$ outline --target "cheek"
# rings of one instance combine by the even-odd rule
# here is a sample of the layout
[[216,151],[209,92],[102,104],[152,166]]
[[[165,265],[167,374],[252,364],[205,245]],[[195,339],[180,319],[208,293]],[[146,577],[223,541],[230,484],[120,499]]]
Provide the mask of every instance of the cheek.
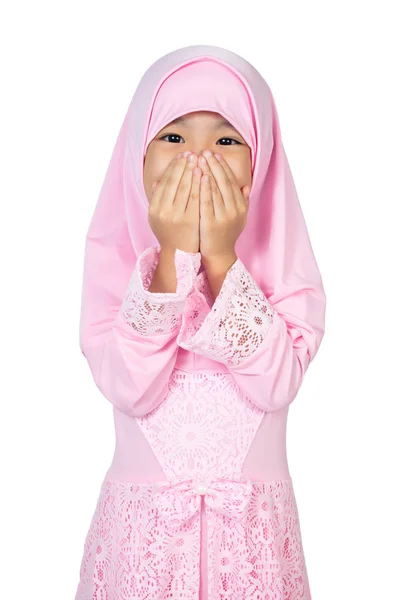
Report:
[[143,166],[143,179],[146,190],[147,189],[151,188],[152,184],[157,178],[157,174],[156,163],[147,157]]
[[155,166],[152,160],[148,156],[143,163],[143,180],[144,188],[149,202],[152,194],[152,184],[156,179]]
[[145,182],[152,184],[155,180],[159,181],[162,176],[167,168],[169,164],[171,159],[166,157],[158,156],[154,154],[145,157],[143,163],[143,178]]
[[148,151],[143,160],[143,182],[147,198],[151,198],[152,192],[152,186],[155,180],[160,181],[171,160],[171,157],[160,156],[159,153]]
[[225,159],[234,174],[239,186],[242,187],[245,185],[250,185],[252,177],[251,174],[251,164],[248,159],[244,158],[233,158]]

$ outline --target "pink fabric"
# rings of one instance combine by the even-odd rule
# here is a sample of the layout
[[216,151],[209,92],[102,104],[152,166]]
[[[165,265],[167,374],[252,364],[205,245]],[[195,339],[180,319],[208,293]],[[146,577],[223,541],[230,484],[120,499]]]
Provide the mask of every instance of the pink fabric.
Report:
[[[131,101],[119,134],[86,238],[80,332],[80,345],[98,384],[100,377],[108,379],[104,371],[120,372],[130,388],[132,409],[138,400],[137,387],[144,389],[138,380],[140,372],[146,372],[141,351],[135,353],[135,367],[128,384],[130,364],[126,362],[120,347],[125,341],[117,316],[137,258],[145,249],[159,244],[147,222],[148,205],[143,184],[143,168],[144,152],[150,136],[177,116],[195,110],[212,110],[220,113],[234,124],[251,147],[254,155],[254,168],[249,211],[246,225],[236,244],[236,253],[250,272],[279,316],[259,352],[240,366],[232,366],[231,370],[237,381],[250,395],[265,396],[264,389],[272,389],[276,392],[273,404],[268,410],[278,409],[294,399],[307,368],[316,353],[324,333],[325,309],[325,294],[282,141],[275,103],[269,87],[258,71],[243,58],[223,48],[199,45],[178,49],[160,58],[144,74]],[[153,373],[163,370],[165,384],[172,370],[178,346],[174,343],[169,345],[166,353],[152,352]],[[154,340],[155,350],[166,343],[165,336]],[[110,346],[111,364],[105,360],[104,349]],[[113,403],[114,391],[107,388],[106,397]],[[219,366],[210,360],[209,369],[219,370]]]
[[86,539],[78,595],[81,599],[145,599],[158,600],[170,598],[190,600],[200,598],[231,600],[295,600],[311,598],[304,560],[297,507],[290,479],[270,482],[226,482],[218,480],[210,481],[208,488],[196,487],[196,483],[190,480],[171,485],[126,484],[109,481],[103,482],[90,530]]
[[[296,396],[310,362],[316,354],[324,334],[325,294],[282,143],[274,100],[266,82],[246,60],[227,50],[211,46],[190,46],[167,54],[151,66],[140,82],[125,117],[87,234],[83,283],[80,344],[99,390],[112,403],[116,435],[115,453],[101,487],[98,503],[86,537],[76,600],[160,598],[211,599],[255,598],[281,600],[311,600],[294,491],[287,464],[285,439],[288,408]],[[200,267],[201,255],[176,250],[177,292],[168,294],[147,291],[159,258],[159,245],[147,222],[148,205],[143,186],[143,157],[150,139],[173,118],[195,110],[215,110],[231,121],[252,148],[253,180],[247,224],[236,245],[238,259],[229,271],[214,303],[206,274]]]
[[[190,353],[181,347],[163,399],[152,411],[133,417],[115,407],[116,447],[113,460],[105,476],[98,502],[85,542],[77,598],[145,598],[157,594],[157,598],[177,598],[253,598],[256,593],[262,598],[310,598],[296,502],[286,459],[285,436],[287,409],[270,412],[260,409],[236,384],[227,366],[221,363],[221,372],[209,372],[197,368],[195,358],[203,356],[192,351],[193,364],[181,360]],[[211,296],[207,277],[194,277],[198,266],[198,255],[177,251],[175,258],[179,293],[150,293],[147,288],[159,258],[159,247],[150,247],[139,256],[120,311],[121,324],[142,335],[143,347],[157,335],[179,330],[179,335],[188,338],[186,327],[198,326],[198,331],[192,339],[195,348],[197,336],[207,329],[207,317],[234,322],[232,303],[219,301],[228,297],[225,290],[229,290],[239,307],[248,307],[233,334],[259,318],[258,334],[246,343],[246,353],[255,352],[261,340],[271,326],[271,318],[259,319],[260,307],[268,307],[264,302],[259,305],[259,288],[239,259],[228,272],[218,297],[218,311],[211,311]],[[236,490],[248,494],[251,488],[252,501],[240,522],[230,508]],[[216,490],[218,505],[228,507],[228,515],[212,509]],[[176,312],[182,308],[182,294],[187,292],[181,323],[177,325]],[[225,355],[235,357],[235,348],[226,343]],[[158,488],[169,493],[166,501],[156,497]],[[204,318],[206,302],[210,304],[206,318],[200,328],[197,320]],[[162,506],[173,510],[167,519]],[[196,494],[205,499],[201,505],[195,499]],[[215,331],[210,331],[210,346],[215,336]],[[201,309],[197,313],[196,304],[202,301]],[[216,481],[225,484],[215,490]]]

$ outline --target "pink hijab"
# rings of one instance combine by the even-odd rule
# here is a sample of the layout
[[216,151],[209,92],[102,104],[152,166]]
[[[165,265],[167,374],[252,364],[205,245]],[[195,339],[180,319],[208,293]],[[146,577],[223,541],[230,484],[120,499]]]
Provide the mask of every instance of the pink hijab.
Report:
[[80,331],[80,344],[83,354],[89,348],[102,343],[102,338],[110,329],[119,310],[138,256],[149,246],[158,246],[158,241],[147,222],[148,205],[143,182],[143,163],[146,150],[153,137],[174,118],[193,111],[206,110],[219,113],[233,124],[251,148],[253,177],[247,223],[236,244],[235,251],[279,315],[287,321],[289,334],[295,343],[299,325],[309,353],[309,363],[316,354],[324,333],[326,299],[322,282],[282,141],[277,111],[270,88],[258,71],[242,57],[226,49],[208,45],[193,45],[172,51],[159,59],[145,72],[133,96],[120,130],[86,237]]

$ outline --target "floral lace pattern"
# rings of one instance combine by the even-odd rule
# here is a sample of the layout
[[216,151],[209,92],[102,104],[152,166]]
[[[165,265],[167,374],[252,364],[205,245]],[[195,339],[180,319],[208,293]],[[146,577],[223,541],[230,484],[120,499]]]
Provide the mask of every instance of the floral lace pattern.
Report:
[[[265,416],[265,411],[257,407],[235,382],[231,373],[207,372],[190,373],[174,368],[168,383],[168,391],[160,404],[142,416],[134,417],[152,454],[165,474],[165,480],[150,483],[138,482],[131,473],[124,481],[115,481],[118,477],[105,477],[84,544],[76,600],[199,600],[199,596],[212,600],[311,600],[296,501],[290,477],[259,482],[244,477],[243,466]],[[148,290],[158,261],[160,248],[149,248],[139,257],[121,308],[122,317],[136,331],[145,336],[172,331],[180,326],[177,342],[182,347],[231,365],[237,364],[253,353],[265,338],[277,314],[239,258],[231,267],[214,302],[206,272],[198,273],[202,255],[176,251],[177,293],[153,293]],[[200,562],[204,551],[207,564]]]
[[178,345],[187,350],[193,351],[228,365],[236,365],[240,363],[253,353],[263,341],[274,320],[276,312],[269,302],[260,288],[239,258],[238,258],[227,273],[219,293],[213,305],[210,305],[210,295],[202,272],[199,276],[199,283],[188,296],[182,322],[182,326],[177,339]]
[[99,497],[84,544],[84,554],[80,569],[80,580],[75,600],[197,600],[199,596],[200,575],[199,566],[200,555],[201,501],[205,502],[207,520],[209,565],[207,586],[209,599],[239,600],[311,600],[307,571],[304,559],[298,512],[291,479],[265,482],[245,480],[234,482],[218,478],[209,480],[205,486],[194,480],[152,483],[129,483],[104,480]]
[[160,247],[149,247],[139,256],[120,309],[123,319],[138,333],[145,336],[160,334],[172,331],[181,324],[183,307],[188,293],[192,287],[201,262],[201,253],[188,253],[176,248],[175,255],[175,264],[177,276],[177,288],[175,293],[150,292],[148,289],[152,280],[160,254]]
[[137,419],[137,423],[142,431],[168,480],[195,477],[205,479],[216,472],[221,477],[232,479],[240,478],[245,459],[265,413],[251,402],[239,388],[229,373],[187,373],[175,368],[172,373],[166,398],[156,409]]

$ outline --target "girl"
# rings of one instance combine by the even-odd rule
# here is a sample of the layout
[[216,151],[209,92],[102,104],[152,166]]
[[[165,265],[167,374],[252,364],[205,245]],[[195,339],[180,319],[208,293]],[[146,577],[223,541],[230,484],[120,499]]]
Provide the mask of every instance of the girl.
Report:
[[173,51],[156,61],[143,75],[125,116],[86,238],[80,334],[80,345],[100,392],[112,403],[116,435],[115,453],[102,485],[84,546],[76,600],[207,599],[311,600],[294,490],[287,463],[285,434],[288,409],[324,336],[326,296],[281,138],[277,112],[270,88],[256,69],[241,57],[221,47],[195,45]]

